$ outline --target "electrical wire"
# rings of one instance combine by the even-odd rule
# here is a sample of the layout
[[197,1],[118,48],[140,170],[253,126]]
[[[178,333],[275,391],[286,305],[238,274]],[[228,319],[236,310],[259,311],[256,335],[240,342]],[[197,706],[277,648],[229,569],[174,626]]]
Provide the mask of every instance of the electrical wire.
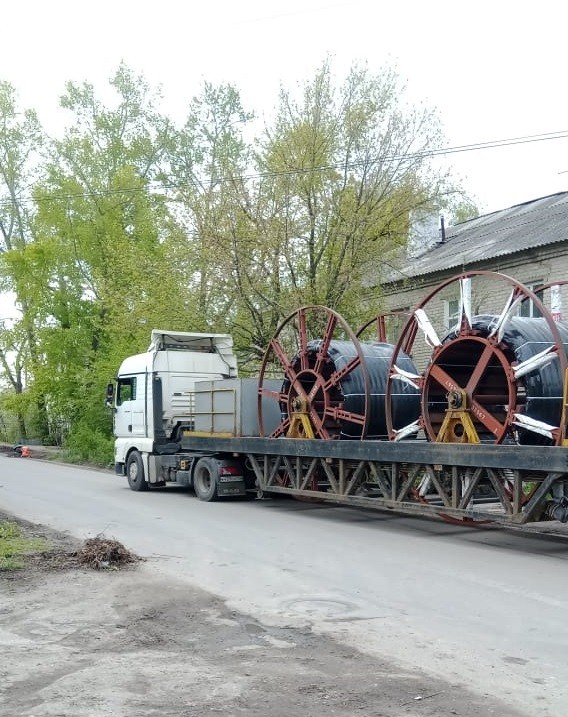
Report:
[[[340,169],[355,169],[359,167],[394,162],[401,162],[432,157],[519,145],[562,139],[568,139],[568,130],[559,131],[473,143],[423,151],[389,155],[370,161],[359,161],[316,166],[307,168],[298,168],[273,172],[262,172],[238,175],[232,175],[219,179],[216,183],[220,185],[236,181],[251,181],[257,179],[265,179],[314,173]],[[61,194],[56,194],[42,198],[24,198],[20,200],[21,204],[66,200],[91,197],[107,197],[119,195],[145,193],[149,187],[130,188]],[[178,189],[180,184],[160,183],[153,183],[153,189],[158,190]],[[6,200],[0,200],[0,206],[11,206],[13,202]]]

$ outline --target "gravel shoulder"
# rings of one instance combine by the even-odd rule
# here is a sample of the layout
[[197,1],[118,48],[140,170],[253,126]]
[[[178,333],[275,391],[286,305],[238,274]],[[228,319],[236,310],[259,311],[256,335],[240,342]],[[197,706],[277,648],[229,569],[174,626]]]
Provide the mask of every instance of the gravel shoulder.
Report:
[[149,560],[118,569],[91,570],[78,564],[77,553],[82,544],[71,536],[0,514],[0,519],[16,520],[29,535],[47,538],[53,547],[51,552],[29,556],[25,569],[0,573],[0,647],[3,660],[0,669],[0,701],[2,717],[203,717],[222,714],[265,717],[348,716],[359,714],[371,717],[424,716],[434,717],[495,715],[513,717],[519,713],[487,696],[471,694],[465,687],[401,670],[397,666],[363,654],[305,628],[265,626],[252,617],[230,610],[221,600],[182,581],[164,578]]

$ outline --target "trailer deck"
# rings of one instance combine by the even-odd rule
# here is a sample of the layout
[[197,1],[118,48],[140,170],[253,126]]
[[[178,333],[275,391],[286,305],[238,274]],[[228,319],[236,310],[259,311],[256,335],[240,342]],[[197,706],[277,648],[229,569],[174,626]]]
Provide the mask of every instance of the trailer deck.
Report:
[[259,496],[276,493],[313,498],[327,502],[460,520],[474,520],[516,525],[564,516],[568,495],[568,447],[480,444],[442,444],[419,440],[402,442],[340,440],[332,441],[293,439],[202,437],[185,433],[181,450],[245,457],[246,468],[254,475]]

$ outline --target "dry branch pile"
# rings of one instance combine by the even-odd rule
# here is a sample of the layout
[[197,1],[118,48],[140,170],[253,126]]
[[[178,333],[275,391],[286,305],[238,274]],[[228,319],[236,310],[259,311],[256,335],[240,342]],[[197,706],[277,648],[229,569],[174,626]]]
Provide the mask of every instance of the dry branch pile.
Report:
[[119,541],[101,536],[97,536],[85,540],[80,548],[76,551],[75,555],[80,565],[94,569],[117,569],[125,565],[140,561],[142,558],[127,550]]

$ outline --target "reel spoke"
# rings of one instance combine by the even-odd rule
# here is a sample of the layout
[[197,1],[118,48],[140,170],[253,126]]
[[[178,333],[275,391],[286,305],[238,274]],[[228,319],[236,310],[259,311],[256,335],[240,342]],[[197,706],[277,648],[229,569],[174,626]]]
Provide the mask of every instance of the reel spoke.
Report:
[[269,389],[265,387],[261,387],[259,390],[260,395],[267,397],[280,403],[286,400],[286,394],[280,392],[275,390]]
[[494,350],[492,346],[488,344],[484,349],[482,354],[478,360],[476,365],[466,386],[465,389],[468,394],[472,394],[475,390],[484,374],[494,353]]
[[327,381],[324,386],[324,390],[328,390],[339,385],[342,379],[350,373],[357,367],[361,364],[361,356],[356,356],[345,366],[339,370],[335,371],[330,377]]
[[274,338],[270,343],[269,350],[271,349],[280,362],[281,366],[284,370],[285,375],[292,383],[296,381],[297,376],[292,364],[286,353],[280,343]]
[[300,367],[301,371],[305,371],[308,367],[307,346],[308,340],[305,310],[301,308],[298,312],[298,321],[299,343],[299,350],[298,355],[300,359]]
[[334,314],[330,314],[327,324],[325,328],[323,338],[317,353],[317,359],[314,368],[315,373],[318,374],[321,372],[322,365],[327,356],[327,354],[332,338],[334,330],[337,324],[337,318]]

